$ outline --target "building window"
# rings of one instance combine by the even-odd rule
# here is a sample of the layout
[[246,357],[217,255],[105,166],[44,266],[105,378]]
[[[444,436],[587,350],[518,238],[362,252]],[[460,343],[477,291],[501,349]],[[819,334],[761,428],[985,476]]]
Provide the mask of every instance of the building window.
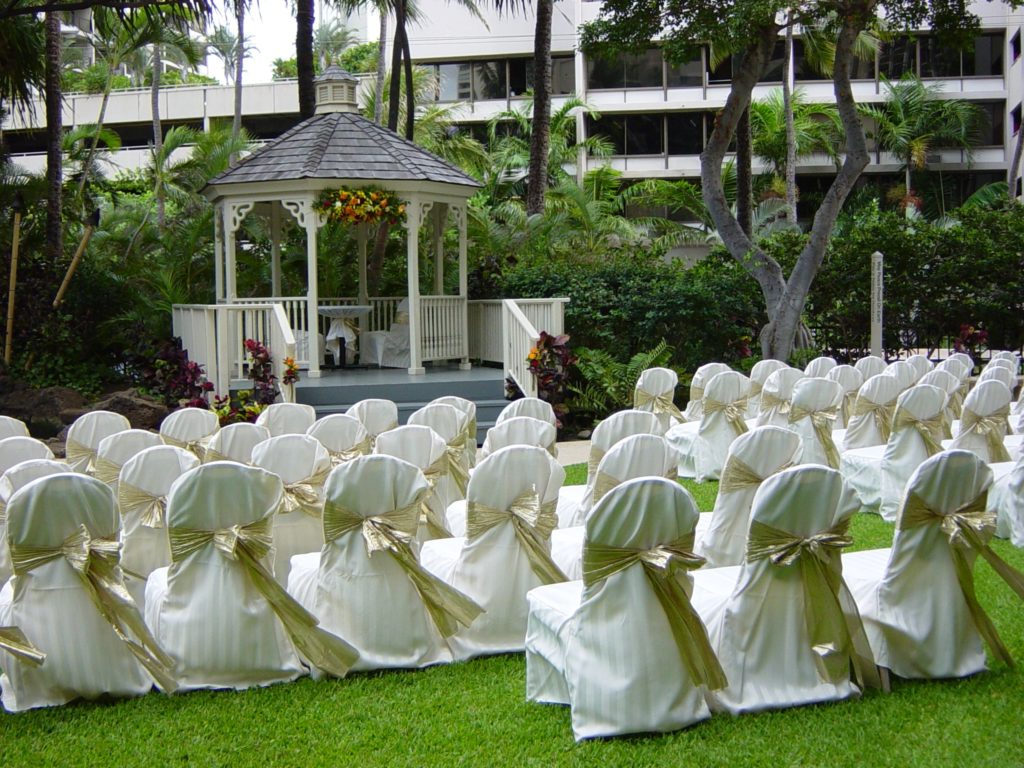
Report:
[[1021,127],[1022,113],[1022,105],[1018,104],[1011,112],[1011,126],[1013,135],[1017,135],[1017,134]]
[[1005,103],[1000,101],[976,103],[984,115],[979,133],[979,146],[1000,147],[1004,145],[1005,141],[1004,133],[1005,129]]
[[705,142],[704,133],[704,118],[706,113],[700,112],[684,112],[667,114],[667,129],[668,155],[693,155],[700,154],[703,150]]
[[960,65],[960,52],[941,43],[936,36],[924,36],[919,39],[920,65],[920,77],[925,78],[954,78],[961,76]]
[[709,50],[709,55],[707,60],[708,80],[709,84],[718,84],[731,82],[732,76],[733,62],[731,56],[727,56],[721,61],[716,66],[712,67],[712,62],[713,56]]
[[464,63],[447,63],[437,65],[438,96],[437,100],[442,102],[469,101],[472,97],[472,63],[466,62]]
[[784,41],[778,40],[775,45],[765,71],[758,82],[763,83],[781,83],[783,74],[784,54],[785,46]]
[[477,100],[500,99],[505,99],[507,95],[506,60],[498,61],[481,61],[473,63],[473,98]]
[[597,120],[587,119],[587,132],[589,136],[600,136],[611,142],[613,155],[637,156],[658,155],[664,154],[663,116],[659,114],[606,115]]
[[625,140],[626,120],[625,116],[604,116],[598,119],[587,118],[587,136],[602,137],[611,144],[611,154],[620,156],[625,154],[626,141]]
[[1003,62],[1004,54],[1005,36],[1002,32],[984,34],[975,38],[973,50],[965,50],[962,55],[963,63],[963,76],[1000,77],[1004,74]]
[[1021,52],[1021,33],[1019,29],[1011,38],[1010,45],[1011,54],[1013,62],[1015,62],[1020,58]]
[[[575,74],[575,62],[574,57],[570,56],[552,57],[552,95],[566,95],[574,93],[576,89]],[[530,82],[532,88],[532,76]]]
[[533,70],[532,59],[526,58],[518,58],[516,59],[510,59],[508,63],[508,77],[509,95],[512,97],[524,96],[528,90],[532,87],[532,80]]
[[698,52],[695,58],[683,63],[666,65],[666,84],[668,88],[679,87],[703,87],[703,78],[704,66],[701,54]]
[[879,57],[879,73],[892,81],[898,80],[906,73],[917,73],[917,41],[912,38],[900,38],[881,45]]
[[622,56],[595,56],[587,58],[587,84],[589,90],[610,89],[621,89],[625,87],[625,68]]
[[593,90],[608,89],[663,87],[662,58],[660,49],[649,49],[641,54],[628,54],[604,57],[588,57],[588,88]]

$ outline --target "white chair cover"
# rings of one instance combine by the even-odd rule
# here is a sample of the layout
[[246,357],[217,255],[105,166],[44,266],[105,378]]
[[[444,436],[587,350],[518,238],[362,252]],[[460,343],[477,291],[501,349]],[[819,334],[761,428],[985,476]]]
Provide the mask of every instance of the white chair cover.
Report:
[[[271,568],[270,552],[261,556],[260,536],[272,541],[270,526],[266,523],[282,501],[282,480],[271,472],[230,462],[213,462],[185,473],[172,487],[168,498],[167,517],[168,533],[184,540],[190,532],[210,532],[212,537],[199,547],[183,548],[176,557],[172,543],[172,566],[154,570],[147,581],[145,614],[147,623],[174,662],[181,688],[245,688],[293,680],[306,672],[285,628],[237,550],[242,546],[267,573]],[[246,533],[254,540],[250,546],[244,542]]]
[[851,419],[845,432],[842,447],[844,451],[886,444],[891,431],[892,419],[900,389],[895,377],[879,374],[868,379],[860,389],[852,410]]
[[[577,739],[643,732],[659,732],[682,728],[710,717],[701,684],[723,685],[721,669],[711,654],[704,629],[689,605],[690,576],[685,571],[701,564],[701,559],[689,552],[698,512],[690,494],[674,481],[656,478],[630,479],[607,494],[595,508],[586,523],[587,548],[595,556],[584,581],[539,587],[528,594],[529,612],[526,642],[527,696],[530,700],[570,704],[573,733]],[[670,558],[667,568],[675,575],[672,585],[653,560],[640,560],[636,552],[658,552],[658,559]],[[665,606],[671,605],[671,624]]]
[[802,438],[803,448],[800,461],[804,464],[822,464],[835,469],[839,469],[839,452],[832,438],[833,425],[843,400],[843,389],[839,383],[823,378],[810,378],[800,381],[794,388],[789,417],[791,429]]
[[495,423],[500,424],[509,419],[519,417],[528,417],[540,420],[557,427],[556,416],[551,405],[547,402],[535,397],[523,397],[509,403],[499,414]]
[[997,357],[995,354],[985,366],[985,369],[996,367],[1001,367],[1005,368],[1015,375],[1016,375],[1020,367],[1020,360],[1010,352],[1011,357]]
[[857,394],[864,381],[862,374],[855,367],[848,365],[838,365],[829,371],[825,377],[839,384],[843,392],[843,397],[836,423],[838,428],[844,429],[848,427],[850,417]]
[[868,355],[859,359],[854,363],[854,367],[861,373],[865,381],[876,375],[883,373],[886,368],[886,362],[880,357],[872,355]]
[[430,403],[450,405],[458,409],[466,416],[466,448],[468,467],[476,466],[478,441],[477,433],[477,407],[475,402],[458,396],[443,396],[435,399]]
[[683,417],[674,402],[675,392],[678,385],[678,375],[671,369],[660,367],[645,369],[638,378],[634,390],[633,407],[638,410],[648,411],[657,415],[662,426],[663,433],[672,426],[682,421]]
[[29,431],[27,425],[21,420],[8,416],[0,415],[0,440],[16,436],[29,436]]
[[386,399],[368,398],[353,404],[346,414],[360,421],[370,436],[372,444],[374,443],[378,435],[398,426],[398,408],[394,402]]
[[13,436],[0,439],[0,473],[5,472],[12,467],[24,461],[42,459],[54,459],[53,454],[49,447],[41,441],[27,436]]
[[1009,390],[999,379],[991,378],[979,382],[964,400],[958,434],[953,438],[950,448],[970,451],[986,462],[1006,462],[1012,460],[1003,442],[1009,430],[1008,419],[1012,397]]
[[967,370],[966,376],[968,377],[972,375],[975,367],[975,363],[972,357],[966,353],[958,352],[950,355],[949,359],[953,359],[959,361]]
[[488,429],[483,444],[478,452],[478,461],[481,461],[493,452],[510,445],[534,445],[546,449],[553,457],[557,457],[557,430],[551,423],[524,416],[507,419]]
[[950,431],[952,422],[959,418],[962,405],[960,398],[961,382],[955,375],[948,370],[935,369],[930,371],[921,378],[918,383],[937,387],[947,394],[947,403],[943,411],[943,429],[945,437],[952,437]]
[[845,451],[841,458],[841,470],[845,480],[853,487],[865,508],[870,511],[878,511],[887,521],[894,522],[899,502],[908,479],[923,461],[941,450],[941,412],[945,405],[946,395],[938,388],[927,385],[918,385],[900,395],[894,415],[892,432],[886,445]]
[[997,360],[1002,359],[1007,360],[1019,366],[1021,361],[1019,355],[1013,351],[1003,350],[991,352],[991,360]]
[[408,424],[431,427],[445,442],[448,459],[448,471],[440,476],[435,485],[435,493],[442,507],[442,513],[452,502],[465,498],[469,475],[469,465],[466,447],[468,438],[466,417],[463,412],[451,405],[433,403],[420,408],[409,416]]
[[995,380],[1003,384],[1011,391],[1016,388],[1016,375],[1007,368],[1000,366],[989,366],[983,370],[978,379],[979,384],[986,381]]
[[57,461],[50,459],[31,459],[16,464],[5,471],[0,478],[0,588],[12,574],[9,549],[6,534],[6,506],[15,492],[32,481],[49,475],[70,472],[68,465],[62,461]]
[[703,413],[703,404],[704,390],[710,380],[716,375],[730,370],[729,366],[723,363],[711,362],[698,367],[692,378],[689,393],[689,401],[683,414],[685,421],[699,421]]
[[790,410],[793,390],[798,381],[802,380],[805,376],[802,371],[787,366],[769,375],[764,384],[761,395],[760,409],[757,421],[757,426],[771,426],[788,427]]
[[946,371],[954,375],[962,382],[967,380],[970,376],[971,372],[971,368],[961,360],[955,357],[951,357],[940,362],[935,369]]
[[[120,523],[111,491],[102,481],[66,472],[36,479],[16,492],[9,501],[7,534],[15,575],[0,593],[0,626],[17,626],[46,657],[41,665],[35,667],[0,651],[3,707],[12,712],[38,707],[60,705],[79,697],[92,699],[102,695],[137,696],[149,692],[154,682],[139,659],[143,657],[168,691],[175,687],[168,659],[149,634],[136,607],[125,591],[117,563]],[[102,602],[107,613],[106,618],[96,606]],[[128,640],[137,645],[134,654]]]
[[480,655],[523,650],[527,615],[526,592],[537,586],[567,580],[551,559],[549,538],[555,523],[554,504],[542,500],[555,498],[565,476],[564,469],[543,449],[531,446],[510,446],[491,455],[481,463],[470,481],[467,496],[470,536],[429,541],[423,544],[419,558],[425,568],[476,602],[485,611],[472,624],[448,640],[455,659],[465,659]]
[[766,478],[794,465],[799,461],[802,449],[802,440],[794,431],[777,427],[757,427],[734,441],[729,450],[708,528],[697,540],[697,553],[706,558],[709,567],[740,566],[744,557],[752,503],[756,492]]
[[[586,505],[582,507],[578,525],[557,528],[551,535],[551,549],[553,560],[569,579],[582,579],[582,556],[585,528],[584,524],[594,505],[614,488],[629,480],[641,477],[664,477],[673,481],[677,479],[678,454],[665,437],[652,434],[638,434],[626,437],[614,444],[602,458],[597,470],[591,493],[583,497]],[[708,516],[702,515],[695,530],[700,538],[701,524]]]
[[916,376],[915,383],[933,369],[934,365],[926,355],[918,353],[909,356],[906,362],[912,366]]
[[331,414],[316,421],[307,431],[307,435],[316,439],[328,450],[333,466],[343,463],[359,456],[368,454],[372,451],[370,436],[360,421],[346,414]]
[[166,444],[185,449],[195,454],[199,459],[203,460],[206,448],[213,436],[220,429],[218,416],[212,410],[194,407],[187,407],[171,412],[160,425],[160,436]]
[[321,553],[298,556],[293,560],[288,591],[330,631],[344,637],[358,649],[361,656],[353,668],[361,670],[396,667],[420,667],[452,660],[444,637],[473,621],[475,604],[441,583],[445,598],[455,600],[458,617],[440,608],[428,609],[424,596],[437,586],[438,580],[423,569],[410,542],[416,532],[419,506],[430,488],[421,471],[411,464],[389,455],[362,456],[336,468],[328,479],[325,509],[325,545]]
[[121,414],[100,410],[88,412],[77,418],[69,427],[66,442],[66,460],[73,471],[89,474],[93,473],[98,445],[106,437],[132,428],[128,420]]
[[412,464],[422,471],[428,483],[429,489],[423,500],[423,507],[417,538],[419,542],[437,538],[449,538],[453,535],[446,525],[446,506],[441,481],[449,472],[447,445],[442,437],[429,427],[420,425],[406,425],[378,435],[375,453],[395,457]]
[[304,434],[283,434],[260,443],[252,451],[252,465],[276,474],[283,483],[282,500],[273,520],[273,534],[274,546],[273,571],[275,579],[282,585],[286,584],[290,560],[293,555],[320,551],[323,545],[321,516],[324,497],[324,484],[332,467],[330,456],[325,447],[316,439]]
[[900,386],[901,392],[905,391],[914,385],[917,379],[916,372],[913,366],[905,361],[897,360],[887,366],[885,373],[894,376],[897,380]]
[[805,376],[812,378],[825,378],[830,371],[838,365],[834,358],[826,356],[820,356],[811,360],[805,367],[804,372]]
[[764,359],[755,363],[750,372],[750,394],[748,398],[747,419],[756,419],[760,409],[761,393],[766,380],[773,372],[789,367],[782,361],[771,359]]
[[270,433],[267,428],[256,424],[243,422],[229,425],[222,428],[214,434],[205,451],[204,461],[208,462],[219,461],[232,461],[243,464],[250,464],[252,459],[252,451],[256,445],[270,438]]
[[283,402],[270,404],[261,412],[257,418],[256,424],[267,428],[272,437],[288,434],[305,434],[316,419],[315,409],[311,405],[298,403]]
[[127,460],[122,468],[116,493],[118,507],[122,520],[122,565],[125,572],[125,583],[139,607],[144,607],[146,579],[153,570],[169,566],[171,561],[166,525],[167,496],[173,483],[186,472],[198,466],[200,462],[193,453],[174,446],[161,445],[146,449]]
[[98,444],[94,466],[93,476],[109,485],[116,495],[118,479],[121,469],[126,461],[145,449],[161,445],[162,442],[158,434],[144,430],[130,429],[106,437]]
[[587,463],[587,481],[585,485],[564,486],[559,493],[559,499],[557,513],[560,528],[582,525],[584,517],[592,506],[595,482],[599,464],[609,449],[621,440],[634,434],[663,434],[661,421],[655,413],[633,409],[628,409],[613,413],[597,424],[592,433]]
[[[847,593],[845,606],[841,588],[833,599],[822,579],[815,584],[815,571],[831,571],[840,585],[842,581],[839,549],[852,543],[846,533],[850,518],[860,508],[856,498],[836,471],[823,466],[807,465],[781,471],[763,482],[754,497],[745,563],[737,568],[712,569],[694,573],[694,604],[705,622],[713,646],[729,679],[729,687],[712,693],[712,706],[733,714],[845,699],[858,694],[858,687],[850,677],[850,657],[856,655],[850,638],[858,633],[863,636],[852,600]],[[813,600],[820,618],[833,601],[847,609],[817,624],[823,628],[831,626],[835,631],[811,635],[807,613]],[[874,670],[866,658],[858,667],[865,676]],[[731,589],[709,588],[714,581],[733,583]],[[871,655],[865,641],[860,646],[862,654]]]
[[[1014,464],[1000,464],[990,465],[996,479],[988,492],[988,510],[997,516],[997,535],[1003,538],[1008,538],[1017,547],[1024,548],[1024,456]],[[0,489],[4,482],[0,479]]]
[[722,469],[730,445],[735,438],[747,431],[745,420],[747,399],[750,389],[749,378],[735,371],[725,371],[712,377],[705,387],[703,412],[699,423],[690,422],[673,427],[666,436],[679,455],[678,473],[682,477],[694,477],[700,482],[711,479],[717,479]]
[[970,574],[976,554],[961,531],[964,524],[973,527],[970,538],[988,543],[994,528],[991,519],[985,520],[985,494],[991,483],[992,472],[972,453],[948,450],[923,462],[911,477],[900,510],[892,548],[852,553],[844,556],[844,571],[858,604],[877,663],[900,676],[910,678],[941,678],[966,676],[986,669],[986,660],[976,616],[971,610],[957,574],[956,558],[962,556],[964,570]]

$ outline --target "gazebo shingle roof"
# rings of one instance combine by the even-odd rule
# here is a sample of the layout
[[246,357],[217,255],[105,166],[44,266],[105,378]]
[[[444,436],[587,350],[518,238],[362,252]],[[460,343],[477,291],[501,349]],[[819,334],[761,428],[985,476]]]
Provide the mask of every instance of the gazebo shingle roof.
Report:
[[297,125],[252,154],[237,165],[212,179],[210,185],[302,179],[357,179],[371,182],[406,181],[429,181],[473,187],[481,186],[478,182],[451,164],[357,113],[345,112],[329,112],[316,115]]

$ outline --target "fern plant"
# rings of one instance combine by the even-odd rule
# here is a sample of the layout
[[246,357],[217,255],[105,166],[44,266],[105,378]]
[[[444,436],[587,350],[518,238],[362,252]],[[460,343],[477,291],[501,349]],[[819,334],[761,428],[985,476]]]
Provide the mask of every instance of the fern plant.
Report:
[[625,363],[618,361],[605,350],[584,348],[577,349],[575,367],[577,376],[568,386],[571,396],[569,404],[570,410],[578,414],[587,414],[598,420],[617,410],[631,407],[636,383],[641,373],[648,368],[667,366],[675,350],[662,339],[655,347],[650,350],[638,353]]

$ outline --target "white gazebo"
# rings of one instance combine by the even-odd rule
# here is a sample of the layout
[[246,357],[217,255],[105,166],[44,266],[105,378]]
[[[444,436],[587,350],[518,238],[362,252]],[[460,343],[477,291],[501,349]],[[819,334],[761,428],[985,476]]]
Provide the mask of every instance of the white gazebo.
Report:
[[[393,192],[406,202],[404,225],[407,235],[409,374],[423,374],[426,361],[455,360],[468,369],[470,356],[467,311],[467,200],[479,189],[479,183],[454,166],[361,115],[356,105],[358,79],[332,66],[316,80],[316,113],[210,181],[203,192],[215,206],[215,265],[216,299],[221,306],[245,303],[279,304],[285,313],[310,377],[320,377],[319,308],[324,304],[373,305],[376,323],[363,330],[385,330],[395,312],[394,299],[386,306],[367,294],[367,224],[356,225],[359,261],[359,295],[351,299],[324,299],[319,295],[317,272],[318,231],[326,222],[314,205],[324,190],[376,187]],[[244,219],[251,214],[265,217],[272,240],[271,297],[256,299],[237,296],[236,235]],[[281,287],[281,235],[288,216],[307,234],[307,295],[283,298]],[[458,229],[458,294],[444,295],[444,232],[451,220]],[[419,234],[423,225],[431,226],[433,273],[433,293],[421,294]]]

